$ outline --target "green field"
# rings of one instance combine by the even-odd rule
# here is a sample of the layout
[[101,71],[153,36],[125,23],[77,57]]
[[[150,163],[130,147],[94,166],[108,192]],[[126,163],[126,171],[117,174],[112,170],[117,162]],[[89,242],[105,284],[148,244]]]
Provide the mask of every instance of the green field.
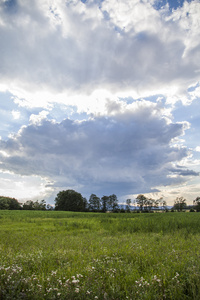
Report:
[[133,213],[117,214],[83,213],[44,211],[0,211],[0,299],[116,299],[200,299],[200,213],[164,213],[142,214]]

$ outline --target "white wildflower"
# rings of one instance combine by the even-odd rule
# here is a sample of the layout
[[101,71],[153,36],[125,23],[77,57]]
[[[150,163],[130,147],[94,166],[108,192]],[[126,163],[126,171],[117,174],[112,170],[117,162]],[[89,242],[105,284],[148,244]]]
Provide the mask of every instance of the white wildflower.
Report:
[[72,280],[73,285],[74,284],[79,283],[79,280],[77,279],[73,279],[75,280]]

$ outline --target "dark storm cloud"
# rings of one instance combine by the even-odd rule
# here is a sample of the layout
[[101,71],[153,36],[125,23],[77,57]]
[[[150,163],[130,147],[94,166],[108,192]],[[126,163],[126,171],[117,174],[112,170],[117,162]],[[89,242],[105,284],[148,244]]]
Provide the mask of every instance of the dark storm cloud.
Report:
[[[46,119],[39,124],[33,124],[22,128],[16,136],[0,143],[1,149],[10,156],[1,155],[1,169],[6,170],[23,175],[38,175],[43,177],[47,177],[54,181],[54,186],[61,186],[65,187],[81,185],[81,189],[88,193],[94,191],[102,191],[117,192],[123,194],[129,192],[136,193],[142,188],[147,192],[156,185],[173,182],[168,177],[172,163],[180,160],[187,156],[187,152],[186,148],[172,146],[171,142],[176,137],[178,137],[184,133],[184,124],[168,124],[166,120],[159,115],[159,107],[153,108],[143,104],[131,111],[117,114],[112,117],[98,117],[85,121],[79,122],[66,119],[60,123],[56,123]],[[181,176],[185,171],[185,175],[197,175],[190,171],[182,169]],[[173,169],[173,172],[180,173],[180,169]]]

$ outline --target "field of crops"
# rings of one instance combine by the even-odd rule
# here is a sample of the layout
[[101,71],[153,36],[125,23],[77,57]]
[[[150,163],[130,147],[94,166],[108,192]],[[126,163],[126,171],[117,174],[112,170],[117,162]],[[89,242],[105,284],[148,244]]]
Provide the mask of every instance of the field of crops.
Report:
[[143,214],[131,213],[119,214],[81,213],[46,211],[0,211],[0,299],[80,299],[182,299],[200,299],[200,213],[163,213]]

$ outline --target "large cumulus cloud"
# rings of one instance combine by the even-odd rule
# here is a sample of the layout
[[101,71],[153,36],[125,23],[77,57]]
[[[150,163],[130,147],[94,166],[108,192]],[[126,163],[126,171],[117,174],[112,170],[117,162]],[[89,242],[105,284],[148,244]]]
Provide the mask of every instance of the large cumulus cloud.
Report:
[[93,192],[100,193],[114,193],[121,195],[132,193],[149,192],[156,186],[163,184],[169,185],[173,183],[183,182],[185,176],[195,176],[197,173],[175,165],[188,155],[188,151],[184,146],[172,144],[175,140],[183,134],[188,125],[183,123],[173,123],[162,116],[162,108],[157,104],[143,101],[131,104],[123,112],[119,111],[112,116],[108,117],[102,116],[80,122],[66,119],[59,123],[47,119],[46,116],[38,118],[38,122],[32,118],[32,124],[22,127],[18,134],[7,140],[0,143],[2,151],[0,169],[23,175],[36,175],[49,178],[53,183],[54,188],[77,188],[88,195]]

